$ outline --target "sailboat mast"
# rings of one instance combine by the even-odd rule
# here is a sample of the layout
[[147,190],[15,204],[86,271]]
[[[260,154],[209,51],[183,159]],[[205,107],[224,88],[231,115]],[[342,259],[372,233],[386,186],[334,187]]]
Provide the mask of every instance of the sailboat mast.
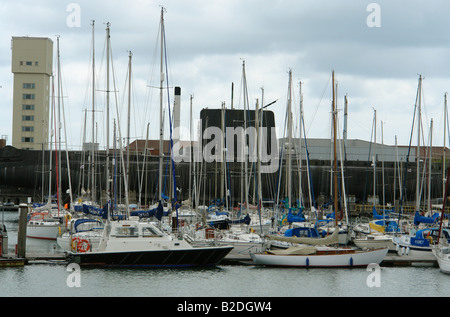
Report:
[[336,113],[335,91],[335,84],[334,71],[333,69],[332,76],[332,99],[333,97],[332,104],[333,123],[334,153],[334,198],[335,220],[335,224],[337,227],[338,223],[338,198],[337,177],[337,151],[336,146],[337,140]]
[[299,143],[298,141],[299,149],[297,155],[298,160],[298,164],[299,190],[298,196],[299,200],[299,208],[304,205],[303,198],[302,177],[302,147],[301,143],[302,137],[302,126],[303,104],[302,83],[300,80],[299,85],[299,111],[300,113],[299,118],[300,116],[299,123]]
[[91,175],[92,179],[91,186],[91,198],[93,202],[96,200],[96,186],[95,182],[96,178],[95,167],[95,151],[94,147],[95,141],[95,40],[94,25],[96,21],[92,20],[92,133],[91,156]]
[[163,157],[163,103],[162,105],[163,99],[163,85],[164,81],[163,60],[163,52],[164,36],[163,38],[164,30],[164,8],[161,8],[160,35],[160,129],[159,152],[159,177],[158,181],[159,193],[159,199],[162,203],[162,184],[163,178],[162,180]]
[[292,84],[292,70],[289,70],[289,75],[288,98],[287,110],[288,122],[288,137],[287,160],[286,166],[287,180],[287,189],[288,203],[288,207],[291,208],[291,203],[292,205],[291,198],[292,187],[291,174],[291,155],[292,133],[292,114],[291,110],[292,100],[292,90],[291,92]]
[[[109,170],[109,114],[110,96],[109,98],[110,88],[109,86],[110,76],[109,72],[110,68],[110,24],[108,21],[106,29],[106,37],[107,35],[106,44],[106,52],[107,61],[106,65],[107,69],[106,82],[106,136],[106,192],[106,201],[108,204],[110,197],[110,186],[109,177],[110,179]],[[110,214],[108,211],[108,220],[110,216]]]
[[418,124],[417,122],[418,130],[417,140],[416,155],[416,206],[415,210],[418,211],[420,207],[420,192],[419,185],[420,187],[419,181],[420,177],[420,140],[421,126],[421,99],[422,81],[422,77],[420,74],[419,78],[418,93]]
[[128,88],[128,107],[127,136],[127,157],[126,176],[128,180],[129,178],[129,171],[130,159],[129,155],[130,147],[130,126],[131,96],[131,86],[132,58],[132,53],[130,50],[129,55],[129,67]]
[[[62,172],[61,166],[62,162],[61,157],[61,134],[62,126],[64,126],[64,132],[66,148],[66,160],[68,175],[67,173],[68,181],[69,193],[70,205],[73,209],[73,201],[71,180],[70,167],[70,163],[68,151],[67,146],[67,133],[65,119],[64,104],[62,99],[63,97],[63,91],[61,82],[62,80],[60,57],[59,40],[59,35],[57,39],[58,57],[58,84],[59,106],[59,116],[61,119],[61,112],[62,114],[62,120],[63,121],[59,120],[59,131],[60,129],[59,138],[60,142],[59,161],[59,176],[61,176],[61,170]],[[58,201],[58,214],[59,216],[60,206],[63,203],[61,199],[61,177],[59,177],[59,186],[58,194],[59,192]]]
[[48,204],[51,205],[52,187],[52,159],[53,153],[52,155],[53,143],[54,125],[53,121],[55,105],[54,75],[52,74],[51,78],[52,80],[51,88],[52,90],[51,114],[50,119],[50,134],[49,155],[49,181]]
[[432,139],[433,133],[433,119],[431,119],[430,126],[430,141],[429,150],[428,169],[428,185],[427,183],[428,188],[428,192],[427,211],[431,213],[431,175],[432,155],[432,150],[433,146],[432,143],[433,137]]
[[193,157],[192,159],[193,144],[192,137],[193,139],[192,130],[192,113],[193,95],[191,95],[190,98],[190,108],[189,125],[190,139],[189,137],[190,142],[189,161],[189,184],[188,189],[189,195],[188,193],[189,201],[189,206],[191,210],[193,206],[192,191],[192,165]]
[[447,119],[447,91],[444,95],[444,126],[443,149],[443,169],[442,167],[443,175],[443,197],[445,200],[445,176],[446,156],[446,139]]
[[[58,114],[58,148],[61,149],[61,100],[62,96],[61,91],[61,84],[60,61],[59,38],[57,35],[57,69],[58,75],[57,86]],[[57,200],[58,216],[59,216],[61,197],[61,191],[60,193],[61,185],[61,179],[60,175],[61,171],[61,153],[60,149],[57,153],[57,171],[56,169],[57,177]],[[56,143],[56,138],[55,141]]]
[[245,153],[245,149],[247,149],[247,140],[245,134],[247,131],[247,116],[248,98],[247,85],[245,69],[245,61],[243,61],[243,71],[244,93],[244,140],[243,144],[244,148],[244,178],[245,183],[244,192],[244,197],[246,209],[246,214],[250,213],[249,212],[248,199],[248,187],[249,189],[248,182],[248,153]]

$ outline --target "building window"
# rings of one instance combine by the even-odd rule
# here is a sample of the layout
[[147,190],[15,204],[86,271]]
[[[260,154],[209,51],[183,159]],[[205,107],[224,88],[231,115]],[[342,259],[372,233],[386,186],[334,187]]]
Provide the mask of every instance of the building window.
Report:
[[35,105],[34,107],[34,105],[30,105],[24,104],[22,108],[22,110],[34,110]]
[[22,132],[34,132],[34,127],[32,126],[22,126]]
[[23,94],[23,99],[28,100],[34,100],[35,98],[35,94]]
[[23,89],[34,89],[35,87],[35,83],[23,83]]
[[32,66],[32,62],[31,61],[27,61],[26,64],[28,66]]
[[30,115],[23,115],[22,117],[22,121],[34,121],[34,116]]
[[22,142],[30,142],[30,143],[34,142],[34,138],[32,137],[22,137]]
[[35,61],[35,66],[38,66],[38,61]]

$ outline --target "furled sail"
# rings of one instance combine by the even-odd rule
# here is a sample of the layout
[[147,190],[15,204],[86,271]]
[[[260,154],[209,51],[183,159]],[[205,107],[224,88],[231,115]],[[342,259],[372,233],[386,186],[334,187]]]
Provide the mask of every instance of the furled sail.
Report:
[[335,228],[334,232],[330,235],[324,238],[292,237],[279,236],[271,235],[267,239],[286,242],[302,244],[315,245],[327,245],[334,244],[338,243],[339,227],[335,227]]
[[278,255],[306,255],[315,254],[317,250],[314,246],[301,246],[299,247],[290,247],[286,249],[283,249],[267,250],[267,253]]

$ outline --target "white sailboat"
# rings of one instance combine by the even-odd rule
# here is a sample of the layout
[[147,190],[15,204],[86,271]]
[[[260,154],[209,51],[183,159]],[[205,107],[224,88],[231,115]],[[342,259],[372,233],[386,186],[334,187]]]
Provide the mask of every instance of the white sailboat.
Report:
[[104,225],[102,221],[97,219],[79,218],[81,219],[72,219],[69,221],[68,228],[67,232],[63,233],[62,235],[58,235],[57,239],[57,244],[64,250],[69,251],[73,250],[86,251],[84,248],[96,248],[99,244],[103,235]]
[[[50,145],[49,158],[49,164],[50,168],[49,173],[49,189],[48,200],[46,204],[39,206],[29,206],[29,218],[27,224],[27,237],[30,238],[52,240],[56,240],[58,234],[60,234],[66,230],[66,221],[70,215],[69,211],[61,208],[60,199],[60,184],[57,184],[56,202],[53,202],[51,193],[52,189],[51,183],[52,177],[52,145]],[[59,38],[58,36],[57,41],[58,80],[58,105],[61,98],[61,78],[60,65],[59,42]],[[52,104],[52,118],[53,115],[55,104],[53,99]],[[55,97],[54,92],[52,97]],[[62,109],[59,106],[59,111]],[[56,140],[55,142],[55,149],[56,147]]]
[[[233,246],[193,246],[180,234],[174,236],[161,229],[163,224],[159,222],[148,222],[140,221],[138,217],[131,217],[128,209],[126,220],[111,221],[109,214],[98,246],[92,246],[84,241],[80,243],[80,247],[73,249],[69,253],[70,260],[81,265],[94,266],[127,266],[162,267],[188,267],[193,266],[216,265],[232,250]],[[164,32],[164,8],[161,8],[161,64],[163,64]],[[107,25],[107,72],[109,72],[109,52],[110,29]],[[161,65],[161,94],[164,77],[163,69]],[[127,193],[127,179],[125,174],[125,193]],[[162,94],[160,104],[162,108]],[[160,131],[162,139],[162,128]]]
[[391,251],[395,251],[396,247],[393,242],[393,236],[391,235],[379,233],[373,232],[375,233],[368,234],[361,238],[356,238],[352,239],[352,242],[358,247],[362,249],[368,248],[366,249],[388,248],[390,252]]
[[[436,245],[432,249],[433,254],[437,260],[440,269],[443,273],[450,274],[450,246],[446,239],[442,239],[442,235],[443,215],[445,210],[446,200],[448,188],[448,182],[450,175],[450,167],[447,170],[447,177],[443,177],[445,183],[443,197],[444,197],[443,202],[440,224],[438,240]],[[444,120],[444,126],[446,127],[445,121],[447,116],[447,92],[445,95]],[[443,162],[445,167],[445,150],[444,153],[444,158]],[[444,146],[445,144],[445,127],[444,129]]]
[[30,217],[27,223],[27,238],[50,240],[55,240],[60,232],[65,228],[63,224],[57,219],[51,216],[49,213],[33,212]]
[[[372,263],[380,264],[388,252],[388,248],[365,250],[356,249],[345,247],[335,247],[338,241],[339,231],[337,216],[335,218],[335,230],[331,235],[325,238],[307,238],[285,237],[269,236],[269,239],[285,241],[292,243],[301,244],[297,246],[292,246],[284,250],[267,250],[263,253],[252,253],[251,256],[254,263],[260,265],[287,267],[347,267],[366,266]],[[335,211],[337,211],[338,203],[337,199],[338,195],[337,180],[336,129],[336,117],[334,75],[334,70],[332,74],[333,95],[332,110],[333,116],[334,138],[334,205]]]

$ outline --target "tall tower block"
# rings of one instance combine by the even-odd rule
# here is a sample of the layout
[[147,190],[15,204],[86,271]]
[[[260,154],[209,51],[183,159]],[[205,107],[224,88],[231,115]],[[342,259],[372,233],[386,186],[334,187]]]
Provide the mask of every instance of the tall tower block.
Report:
[[51,92],[50,81],[52,75],[53,59],[53,42],[50,38],[36,37],[12,37],[12,63],[11,68],[14,75],[13,90],[13,111],[12,134],[12,146],[21,149],[28,149],[39,150],[48,148],[49,120],[49,109]]

